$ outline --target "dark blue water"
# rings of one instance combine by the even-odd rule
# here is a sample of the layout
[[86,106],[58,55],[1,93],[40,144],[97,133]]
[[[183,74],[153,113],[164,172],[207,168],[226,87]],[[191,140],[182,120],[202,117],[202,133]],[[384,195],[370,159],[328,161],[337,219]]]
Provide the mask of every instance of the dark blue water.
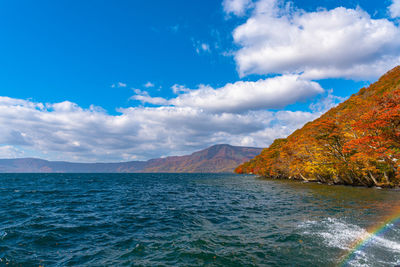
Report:
[[[350,250],[354,241],[366,234],[369,227],[379,224],[400,205],[400,192],[396,191],[264,180],[251,176],[195,174],[1,174],[0,179],[0,265],[37,266],[246,266],[337,266]],[[393,266],[400,263],[400,225],[393,224],[385,234],[372,240],[363,250],[356,252],[349,266]]]

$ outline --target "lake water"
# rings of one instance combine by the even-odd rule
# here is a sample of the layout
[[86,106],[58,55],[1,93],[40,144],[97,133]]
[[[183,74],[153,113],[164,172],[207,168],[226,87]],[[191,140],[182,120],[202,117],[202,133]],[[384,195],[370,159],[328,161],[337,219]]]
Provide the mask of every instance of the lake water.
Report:
[[[263,180],[253,176],[242,176],[229,174],[0,174],[0,265],[39,266],[250,266],[338,266],[353,247],[355,241],[366,235],[368,230],[381,224],[400,208],[400,191],[300,183],[296,182]],[[394,223],[382,234],[373,239],[351,257],[348,266],[394,266],[400,263],[400,225]]]

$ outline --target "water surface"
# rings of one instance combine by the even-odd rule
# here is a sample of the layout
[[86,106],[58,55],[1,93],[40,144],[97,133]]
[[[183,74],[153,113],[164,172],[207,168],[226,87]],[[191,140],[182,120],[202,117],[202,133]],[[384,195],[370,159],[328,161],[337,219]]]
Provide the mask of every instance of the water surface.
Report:
[[[354,241],[366,234],[367,229],[380,224],[400,206],[400,195],[398,191],[298,183],[299,182],[265,180],[250,176],[211,174],[0,174],[0,265],[45,266],[253,266],[337,266],[353,246]],[[374,239],[349,262],[349,266],[393,266],[400,263],[400,225],[392,225],[385,234]]]

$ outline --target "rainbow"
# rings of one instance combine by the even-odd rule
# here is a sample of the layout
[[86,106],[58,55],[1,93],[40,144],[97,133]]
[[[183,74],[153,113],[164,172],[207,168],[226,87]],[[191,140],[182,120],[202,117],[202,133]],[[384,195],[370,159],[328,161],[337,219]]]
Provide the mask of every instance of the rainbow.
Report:
[[355,257],[357,251],[360,251],[367,247],[370,241],[374,239],[374,237],[382,235],[389,230],[395,225],[399,224],[400,226],[400,208],[398,208],[393,214],[384,220],[384,222],[379,225],[372,228],[364,235],[351,246],[352,248],[350,251],[344,258],[341,262],[341,266],[343,267],[348,266],[349,262]]

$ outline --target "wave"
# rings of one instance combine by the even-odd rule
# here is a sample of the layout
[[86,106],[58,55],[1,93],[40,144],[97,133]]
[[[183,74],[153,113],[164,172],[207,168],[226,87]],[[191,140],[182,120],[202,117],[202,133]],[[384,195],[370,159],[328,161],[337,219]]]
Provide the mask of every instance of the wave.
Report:
[[400,237],[398,234],[399,229],[395,228],[389,231],[382,236],[373,236],[364,228],[352,223],[346,222],[345,219],[327,218],[320,221],[305,221],[299,225],[299,227],[304,235],[307,235],[316,240],[320,241],[326,249],[340,249],[343,253],[341,260],[352,251],[359,240],[364,240],[371,237],[363,247],[354,252],[353,256],[348,263],[349,266],[394,266],[400,263]]

